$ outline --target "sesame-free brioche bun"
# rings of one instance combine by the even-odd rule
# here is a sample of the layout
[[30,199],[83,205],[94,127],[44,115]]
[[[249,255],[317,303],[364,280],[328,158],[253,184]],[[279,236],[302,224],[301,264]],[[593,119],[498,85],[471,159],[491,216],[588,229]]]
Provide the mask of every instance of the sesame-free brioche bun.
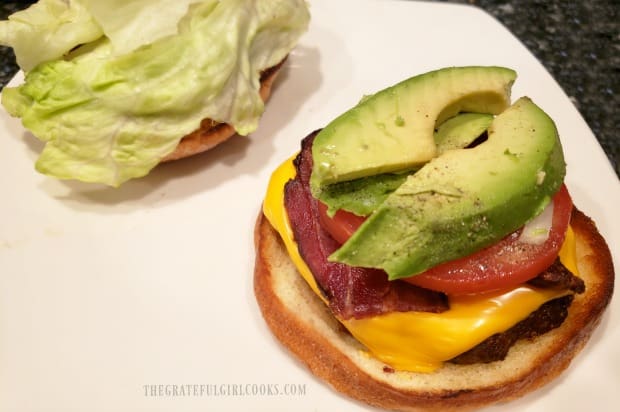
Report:
[[[236,135],[234,128],[229,124],[217,122],[211,119],[203,119],[199,128],[183,137],[174,151],[163,158],[161,162],[167,162],[180,159],[194,155],[208,150],[231,138]],[[286,58],[279,63],[261,72],[259,93],[264,103],[269,99],[274,81],[280,71],[286,60]]]
[[297,271],[278,234],[262,213],[258,217],[255,230],[256,262],[254,276],[255,295],[265,321],[277,339],[318,377],[330,384],[334,389],[355,399],[380,408],[402,411],[464,411],[517,398],[549,382],[566,369],[591,336],[611,298],[614,284],[614,272],[611,255],[605,241],[590,218],[575,208],[572,215],[571,225],[575,233],[578,269],[586,287],[585,293],[576,295],[569,309],[569,314],[561,326],[532,340],[519,340],[511,349],[505,360],[483,364],[459,365],[447,363],[437,371],[429,374],[395,371],[368,353],[332,315],[328,308],[313,292]]

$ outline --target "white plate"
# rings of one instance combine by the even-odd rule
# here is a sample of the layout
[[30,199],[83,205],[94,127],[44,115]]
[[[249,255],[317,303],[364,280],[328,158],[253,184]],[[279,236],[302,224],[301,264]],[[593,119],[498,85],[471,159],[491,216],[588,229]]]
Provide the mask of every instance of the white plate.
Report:
[[[146,178],[127,183],[118,189],[55,180],[35,173],[32,164],[41,145],[14,120],[2,113],[0,127],[0,344],[0,411],[218,410],[261,411],[289,410],[308,411],[365,410],[363,406],[338,394],[313,377],[274,340],[259,313],[252,291],[253,258],[252,229],[271,170],[298,149],[300,139],[358,101],[364,95],[426,70],[453,65],[506,65],[520,73],[512,96],[529,95],[556,120],[564,145],[568,167],[567,183],[577,205],[596,219],[619,263],[620,227],[616,212],[620,199],[620,184],[596,140],[569,99],[538,61],[502,26],[478,9],[458,5],[360,0],[334,1],[312,1],[313,22],[279,81],[258,132],[248,139],[238,138],[202,156],[159,167]],[[616,298],[589,345],[561,378],[546,388],[498,410],[523,411],[609,410],[620,384],[620,309]],[[283,395],[284,390],[295,388],[298,395]]]

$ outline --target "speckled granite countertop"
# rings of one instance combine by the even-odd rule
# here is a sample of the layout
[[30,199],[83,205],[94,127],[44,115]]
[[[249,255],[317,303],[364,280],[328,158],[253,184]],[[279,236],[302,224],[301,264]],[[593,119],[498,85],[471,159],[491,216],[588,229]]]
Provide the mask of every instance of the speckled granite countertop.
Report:
[[[620,124],[618,109],[620,105],[620,3],[616,0],[571,1],[555,0],[438,0],[453,3],[472,4],[481,8],[499,20],[523,42],[556,79],[573,101],[598,139],[619,177],[620,175]],[[17,70],[12,53],[9,49],[0,47],[0,87],[7,83]],[[0,19],[5,19],[9,14],[34,2],[33,0],[4,1],[0,6]]]

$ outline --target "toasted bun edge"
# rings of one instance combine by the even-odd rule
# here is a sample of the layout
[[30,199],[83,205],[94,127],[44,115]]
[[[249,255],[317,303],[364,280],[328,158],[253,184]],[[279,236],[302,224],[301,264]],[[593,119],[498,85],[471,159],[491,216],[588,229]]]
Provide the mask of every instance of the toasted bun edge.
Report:
[[519,397],[538,388],[552,380],[568,367],[571,361],[584,346],[600,321],[601,317],[611,298],[614,286],[614,269],[609,248],[592,220],[576,208],[572,216],[571,225],[575,233],[579,271],[586,284],[586,292],[576,296],[563,325],[531,341],[523,340],[514,345],[505,360],[488,364],[462,365],[447,364],[435,373],[427,374],[393,371],[366,353],[364,349],[332,315],[324,304],[313,293],[297,272],[278,234],[261,212],[257,218],[254,234],[256,253],[254,288],[256,298],[264,319],[275,337],[284,346],[315,375],[330,384],[335,390],[364,403],[387,409],[403,411],[432,411],[469,410]]

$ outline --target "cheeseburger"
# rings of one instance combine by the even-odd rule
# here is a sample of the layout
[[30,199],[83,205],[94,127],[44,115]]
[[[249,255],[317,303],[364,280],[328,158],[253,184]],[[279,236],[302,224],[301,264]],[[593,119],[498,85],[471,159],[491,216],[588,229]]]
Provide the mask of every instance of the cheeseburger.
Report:
[[0,24],[0,44],[12,47],[25,77],[23,84],[3,89],[2,103],[10,115],[21,118],[23,125],[46,144],[35,165],[39,172],[62,179],[74,179],[117,186],[130,179],[143,176],[161,162],[183,158],[209,149],[236,134],[247,135],[256,129],[274,80],[284,61],[308,26],[309,12],[304,0],[110,0],[40,0],[28,8],[14,14]]
[[274,335],[312,371],[342,393],[372,405],[393,410],[432,411],[467,410],[513,399],[544,385],[560,374],[588,341],[612,296],[615,275],[608,247],[592,221],[574,205],[564,181],[566,166],[558,132],[552,119],[528,97],[511,100],[510,90],[517,73],[504,67],[451,67],[415,76],[371,96],[302,140],[301,151],[283,163],[272,175],[255,229],[256,259],[253,288],[263,316]]

